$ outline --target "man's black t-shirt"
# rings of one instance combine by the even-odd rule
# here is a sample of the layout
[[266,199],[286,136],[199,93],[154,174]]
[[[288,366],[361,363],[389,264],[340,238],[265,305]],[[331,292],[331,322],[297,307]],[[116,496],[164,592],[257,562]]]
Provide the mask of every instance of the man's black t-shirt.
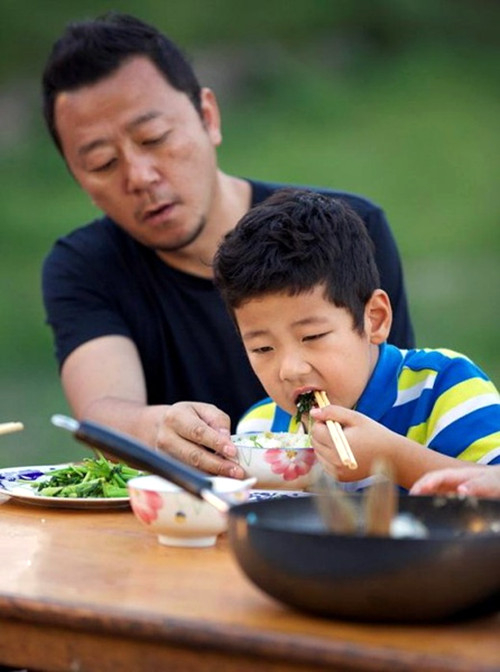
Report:
[[[184,400],[210,402],[229,413],[233,428],[247,408],[266,395],[250,366],[237,332],[212,281],[184,273],[168,266],[151,250],[138,243],[107,217],[103,217],[58,240],[44,263],[42,277],[43,295],[48,322],[54,331],[56,356],[60,366],[73,350],[89,340],[106,335],[121,335],[131,338],[138,350],[144,370],[149,404],[170,404]],[[394,320],[389,341],[401,347],[412,347],[414,343],[398,251],[382,210],[365,199],[351,194],[324,189],[314,189],[344,199],[363,219],[374,243],[382,287],[388,292],[393,306]],[[287,185],[251,181],[253,205],[263,200],[274,191]]]

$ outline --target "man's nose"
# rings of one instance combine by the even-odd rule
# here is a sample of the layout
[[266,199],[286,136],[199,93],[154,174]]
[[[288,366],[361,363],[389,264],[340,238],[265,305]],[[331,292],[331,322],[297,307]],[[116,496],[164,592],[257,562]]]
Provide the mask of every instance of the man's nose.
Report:
[[124,164],[126,190],[131,192],[148,188],[159,179],[159,175],[153,157],[139,153],[134,153],[125,159]]

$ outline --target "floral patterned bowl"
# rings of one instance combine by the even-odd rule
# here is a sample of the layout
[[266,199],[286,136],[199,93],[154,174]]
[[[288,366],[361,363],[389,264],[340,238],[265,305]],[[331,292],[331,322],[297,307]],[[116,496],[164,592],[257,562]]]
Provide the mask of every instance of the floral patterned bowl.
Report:
[[[128,483],[131,507],[138,521],[156,535],[160,544],[172,546],[207,547],[215,544],[217,536],[227,530],[227,517],[212,505],[190,494],[171,482],[154,475],[147,475],[131,479]],[[245,502],[249,497],[251,482],[221,477],[212,477],[212,481],[216,490],[222,493],[232,493],[237,502]]]
[[267,490],[291,490],[298,491],[307,489],[314,485],[321,472],[321,468],[315,456],[314,450],[309,446],[309,435],[283,432],[261,432],[235,435],[231,437],[237,449],[237,455],[234,459],[245,471],[248,477],[257,477],[255,488]]

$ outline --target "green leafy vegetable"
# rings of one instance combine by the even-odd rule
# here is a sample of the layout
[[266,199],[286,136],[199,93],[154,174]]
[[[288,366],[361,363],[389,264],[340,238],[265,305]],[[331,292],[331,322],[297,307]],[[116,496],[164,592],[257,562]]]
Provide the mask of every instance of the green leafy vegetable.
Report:
[[316,405],[315,401],[314,392],[310,391],[300,395],[296,401],[297,411],[295,418],[296,422],[300,422],[302,414],[307,413],[311,410],[310,409]]
[[252,435],[248,437],[250,442],[257,448],[263,448],[263,446],[259,441],[257,436],[256,435]]
[[128,496],[127,483],[130,479],[144,473],[124,464],[107,460],[98,450],[95,458],[85,458],[82,463],[67,466],[50,472],[50,478],[43,476],[30,484],[40,495],[50,497],[87,498],[92,497],[115,498]]
[[[295,416],[296,423],[301,423],[302,414],[309,413],[310,409],[317,405],[313,391],[310,391],[300,395],[299,396],[296,403],[297,408],[297,412]],[[308,425],[306,431],[310,442],[310,437],[312,429],[313,424],[313,420],[309,414],[308,419]]]

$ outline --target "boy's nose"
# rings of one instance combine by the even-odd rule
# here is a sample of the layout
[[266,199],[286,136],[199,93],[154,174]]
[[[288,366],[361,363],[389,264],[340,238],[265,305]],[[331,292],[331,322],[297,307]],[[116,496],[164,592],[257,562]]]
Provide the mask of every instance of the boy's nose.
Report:
[[311,371],[311,366],[299,353],[291,353],[281,358],[279,376],[280,374],[280,380],[290,380],[294,381],[307,374]]

